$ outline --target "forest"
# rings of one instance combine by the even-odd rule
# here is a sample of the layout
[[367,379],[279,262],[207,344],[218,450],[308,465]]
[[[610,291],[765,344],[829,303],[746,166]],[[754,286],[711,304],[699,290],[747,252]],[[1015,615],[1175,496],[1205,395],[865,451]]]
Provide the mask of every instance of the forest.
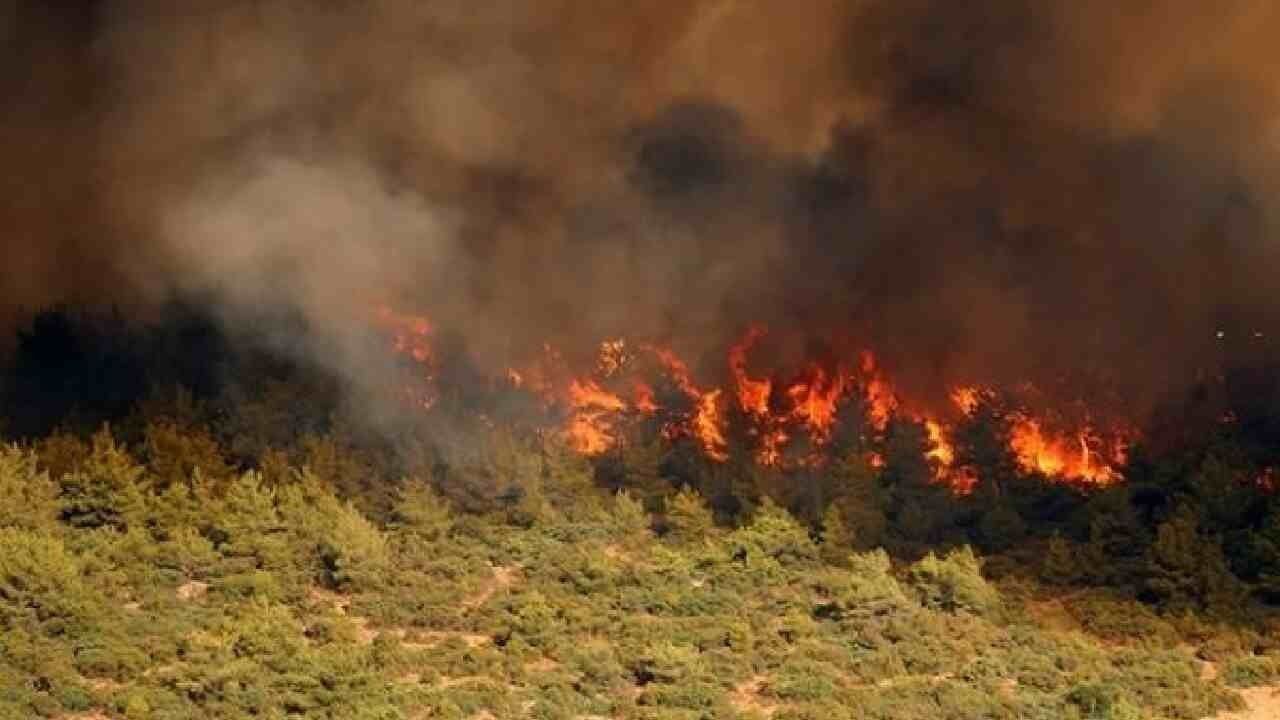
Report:
[[664,440],[637,423],[614,449],[590,458],[574,451],[558,436],[520,423],[519,403],[499,397],[482,417],[463,394],[375,429],[361,419],[339,381],[319,368],[232,340],[211,319],[177,308],[158,323],[127,322],[115,315],[60,308],[38,314],[16,337],[4,381],[5,448],[0,455],[0,718],[877,718],[1197,719],[1242,710],[1280,677],[1280,504],[1274,492],[1280,374],[1264,363],[1224,374],[1163,409],[1112,484],[1059,483],[1020,467],[1000,440],[1006,418],[999,406],[985,407],[957,432],[957,449],[978,480],[965,494],[934,481],[925,429],[910,418],[893,418],[873,442],[881,461],[871,464],[855,439],[836,446],[830,463],[764,467],[739,456],[715,463],[686,442]]

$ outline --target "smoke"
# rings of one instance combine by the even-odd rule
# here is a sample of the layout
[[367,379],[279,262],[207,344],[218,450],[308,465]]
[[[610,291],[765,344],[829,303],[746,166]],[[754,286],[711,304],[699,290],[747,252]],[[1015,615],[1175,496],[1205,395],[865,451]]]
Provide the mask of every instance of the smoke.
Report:
[[497,368],[546,340],[589,352],[594,340],[622,334],[657,338],[702,361],[702,372],[723,371],[723,345],[750,323],[865,342],[924,395],[953,383],[1033,380],[1047,389],[1086,377],[1123,390],[1132,406],[1150,401],[1215,361],[1214,331],[1270,329],[1280,315],[1274,280],[1280,89],[1273,72],[1280,8],[1265,0],[1112,3],[912,0],[545,2],[221,0],[54,3],[12,0],[0,8],[0,37],[16,38],[17,61],[0,70],[6,101],[0,126],[10,179],[0,196],[9,278],[0,301],[10,308],[62,301],[120,302],[141,311],[175,294],[202,293],[227,324],[242,330],[269,327],[280,309],[304,314],[313,333],[298,346],[358,382],[376,383],[381,362],[361,345],[364,312],[380,301],[426,313],[457,334],[477,362]]

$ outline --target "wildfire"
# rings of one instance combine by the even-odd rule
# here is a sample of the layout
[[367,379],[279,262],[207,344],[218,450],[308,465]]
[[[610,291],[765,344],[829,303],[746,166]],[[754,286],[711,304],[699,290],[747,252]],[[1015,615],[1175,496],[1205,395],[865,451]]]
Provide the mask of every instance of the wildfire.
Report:
[[1049,436],[1037,420],[1024,416],[1019,416],[1014,420],[1011,430],[1011,446],[1023,468],[1050,476],[1059,476],[1092,483],[1107,483],[1117,479],[1111,463],[1123,461],[1122,449],[1116,451],[1116,457],[1107,459],[1093,449],[1089,430],[1081,430],[1073,436]]
[[[751,349],[767,335],[767,329],[754,325],[728,352],[728,364],[736,393],[737,405],[754,425],[749,431],[758,441],[757,460],[766,465],[779,465],[782,461],[784,448],[803,428],[814,451],[830,442],[841,405],[856,386],[854,374],[842,365],[831,366],[811,362],[785,382],[778,378],[785,377],[781,372],[760,379],[749,374],[747,356]],[[881,408],[891,407],[892,391],[878,378],[870,378],[867,383],[870,401]],[[812,463],[816,455],[801,461]]]
[[824,443],[829,439],[836,419],[838,403],[845,393],[847,379],[844,374],[838,372],[831,376],[821,367],[814,365],[809,370],[807,379],[800,380],[787,388],[786,393],[793,405],[791,416],[806,425],[811,431],[815,440]]
[[576,450],[588,455],[598,455],[613,446],[612,424],[617,413],[626,409],[627,405],[621,398],[604,390],[594,382],[573,380],[569,388],[570,405],[574,409],[565,432],[569,445]]
[[926,420],[924,423],[932,448],[926,455],[941,466],[948,468],[953,467],[955,460],[955,451],[944,427],[938,422],[934,420]]
[[766,417],[769,413],[769,402],[772,391],[772,382],[768,379],[759,380],[751,378],[747,372],[747,353],[765,334],[764,328],[757,326],[750,329],[741,341],[730,348],[728,360],[736,385],[738,402],[743,411],[757,417]]
[[963,414],[969,416],[973,415],[976,411],[981,398],[981,392],[978,388],[972,387],[958,387],[951,390],[951,400]]
[[862,370],[867,379],[867,388],[866,393],[868,405],[868,415],[875,428],[882,431],[887,425],[897,408],[896,394],[890,384],[878,371],[874,355],[869,351],[863,351],[861,361]]
[[432,348],[433,327],[427,319],[416,316],[400,314],[386,306],[380,306],[374,312],[374,324],[390,334],[392,349],[398,354],[412,360],[415,365],[425,371],[418,381],[402,387],[401,392],[410,405],[426,409],[432,408],[438,399],[434,387],[435,360]]
[[[728,460],[727,441],[724,432],[724,420],[720,401],[722,390],[703,391],[695,384],[687,364],[669,349],[647,345],[647,350],[652,353],[678,388],[692,401],[694,408],[692,420],[688,424],[687,432],[697,439],[708,457],[717,461]],[[681,428],[670,424],[664,432],[669,437],[679,437],[682,433]]]
[[650,386],[642,382],[637,381],[634,387],[635,393],[635,408],[645,414],[655,414],[660,408],[656,403],[654,391]]
[[718,389],[704,394],[698,398],[697,410],[693,424],[694,433],[700,441],[708,456],[717,461],[723,461],[728,459],[728,454],[726,450],[727,443],[721,424],[720,405],[719,401],[722,391]]
[[[871,351],[861,351],[852,365],[830,360],[808,360],[797,369],[780,368],[749,370],[749,354],[769,333],[763,326],[753,326],[727,352],[728,387],[709,387],[696,381],[687,363],[672,349],[649,344],[632,345],[620,338],[601,342],[595,365],[587,375],[574,375],[559,352],[548,344],[536,361],[505,371],[507,386],[542,397],[546,408],[564,418],[560,431],[570,447],[586,455],[600,455],[617,446],[621,429],[628,418],[653,417],[660,421],[661,435],[669,440],[692,438],[709,460],[724,461],[729,458],[729,409],[735,408],[758,463],[770,466],[795,465],[816,466],[825,462],[849,398],[859,398],[865,411],[865,440],[872,443],[867,452],[875,468],[885,463],[875,444],[896,416],[920,423],[928,437],[927,455],[938,481],[965,493],[977,483],[971,468],[961,466],[953,433],[958,424],[973,421],[981,405],[998,397],[994,390],[962,385],[950,391],[951,409],[936,413],[916,407],[904,408],[896,389]],[[1125,435],[1117,432],[1101,433],[1089,426],[1064,431],[1048,430],[1063,424],[1046,422],[1024,409],[1003,415],[1008,425],[1010,451],[1024,470],[1066,482],[1109,483],[1119,479],[1115,468],[1124,461]],[[388,334],[392,349],[423,369],[404,392],[413,404],[428,409],[435,404],[436,361],[432,350],[433,326],[427,319],[382,308],[375,314],[375,323]],[[653,384],[655,370],[689,402],[665,408]]]

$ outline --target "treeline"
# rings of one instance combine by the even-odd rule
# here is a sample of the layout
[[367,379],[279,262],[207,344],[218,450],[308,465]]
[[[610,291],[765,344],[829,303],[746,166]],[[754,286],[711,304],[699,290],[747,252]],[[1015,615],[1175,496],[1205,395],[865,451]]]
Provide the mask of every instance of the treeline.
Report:
[[[883,548],[895,557],[913,561],[928,552],[972,545],[986,555],[989,577],[1034,575],[1054,584],[1113,587],[1160,609],[1240,613],[1248,598],[1264,605],[1280,603],[1280,512],[1271,468],[1280,466],[1280,372],[1262,366],[1222,374],[1162,409],[1123,470],[1125,482],[1101,489],[1057,484],[1022,468],[1009,453],[1007,410],[989,402],[974,415],[955,437],[958,464],[979,479],[972,493],[960,496],[935,482],[926,429],[909,418],[893,418],[884,432],[871,435],[854,419],[837,433],[831,462],[778,469],[758,466],[743,445],[724,463],[709,462],[690,441],[669,442],[653,423],[629,423],[616,450],[588,462],[571,454],[542,432],[527,398],[503,391],[468,392],[464,381],[430,413],[407,412],[372,426],[349,402],[339,382],[319,369],[228,337],[215,322],[190,308],[176,308],[160,322],[144,324],[63,309],[42,313],[18,334],[3,380],[3,428],[9,438],[32,446],[54,478],[73,472],[97,433],[157,470],[155,491],[190,482],[195,473],[209,482],[254,469],[269,483],[280,482],[292,468],[306,468],[375,520],[386,520],[407,477],[422,479],[466,513],[507,512],[527,502],[525,477],[538,476],[544,492],[576,492],[557,483],[585,472],[599,488],[632,493],[654,515],[656,531],[665,532],[670,499],[684,487],[702,494],[719,526],[743,526],[767,500],[787,509],[827,546],[855,552]],[[868,463],[871,450],[882,462]]]

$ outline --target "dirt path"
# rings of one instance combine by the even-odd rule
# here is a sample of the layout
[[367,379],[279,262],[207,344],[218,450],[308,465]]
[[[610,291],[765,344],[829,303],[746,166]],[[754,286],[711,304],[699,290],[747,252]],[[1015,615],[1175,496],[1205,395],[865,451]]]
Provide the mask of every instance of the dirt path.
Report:
[[1246,709],[1240,711],[1220,713],[1214,720],[1275,720],[1280,719],[1280,686],[1264,686],[1239,691],[1247,705]]
[[[310,599],[314,602],[330,605],[356,625],[358,641],[362,644],[371,644],[379,635],[386,634],[404,640],[410,637],[415,639],[403,642],[405,647],[412,649],[425,649],[452,638],[460,638],[471,647],[478,647],[491,641],[490,636],[471,633],[452,631],[413,632],[404,628],[387,627],[375,629],[370,627],[370,619],[350,613],[351,598],[320,588],[311,588]],[[491,565],[492,576],[479,591],[461,602],[460,613],[464,614],[479,608],[488,602],[500,591],[509,588],[519,580],[519,568]]]
[[766,675],[757,675],[737,686],[730,694],[730,703],[741,713],[755,712],[767,717],[771,717],[779,710],[779,706],[766,700],[761,694],[768,680]]

